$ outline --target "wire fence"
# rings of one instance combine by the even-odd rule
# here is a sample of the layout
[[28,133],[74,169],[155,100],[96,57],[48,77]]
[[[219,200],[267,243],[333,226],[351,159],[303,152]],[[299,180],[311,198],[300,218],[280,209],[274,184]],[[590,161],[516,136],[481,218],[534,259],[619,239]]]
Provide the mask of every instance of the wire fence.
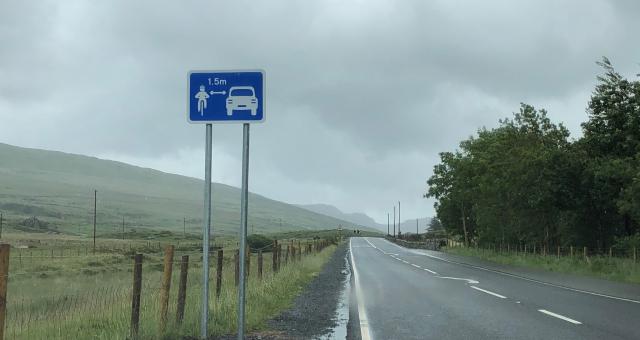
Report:
[[[0,304],[0,312],[4,317],[3,336],[8,339],[46,339],[82,337],[103,338],[130,338],[134,328],[138,328],[140,337],[159,338],[165,333],[190,331],[197,317],[189,317],[189,327],[180,327],[182,322],[179,317],[169,318],[158,313],[169,313],[193,316],[198,313],[202,283],[202,252],[194,249],[197,244],[190,244],[183,247],[163,245],[158,252],[155,244],[142,247],[102,249],[95,254],[72,249],[53,250],[53,258],[49,249],[46,254],[13,248],[9,257],[9,247],[0,247],[0,278],[5,284],[6,304]],[[328,240],[282,240],[254,249],[249,247],[246,265],[248,284],[253,290],[261,291],[273,284],[273,278],[304,263],[304,259],[318,253],[331,244]],[[213,317],[225,320],[212,320],[215,328],[221,322],[234,323],[222,310],[232,304],[239,277],[239,262],[238,249],[210,249],[211,289]],[[136,259],[140,260],[140,288],[137,292],[135,287]],[[133,325],[134,302],[136,295],[140,297],[138,309],[138,325]],[[165,257],[170,247],[172,256],[168,263]],[[7,266],[3,267],[3,253],[6,252]]]

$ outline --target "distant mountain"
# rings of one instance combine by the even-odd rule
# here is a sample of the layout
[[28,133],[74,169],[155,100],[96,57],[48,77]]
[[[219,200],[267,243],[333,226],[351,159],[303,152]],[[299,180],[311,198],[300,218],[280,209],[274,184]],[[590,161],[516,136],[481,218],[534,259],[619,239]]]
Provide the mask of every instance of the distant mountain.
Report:
[[376,223],[372,218],[367,215],[363,213],[345,213],[340,210],[334,206],[326,204],[299,204],[295,206],[317,213],[328,216],[335,217],[333,218],[344,220],[356,225],[361,226],[382,230],[386,232],[386,226]]
[[[377,223],[369,216],[363,213],[345,213],[336,207],[328,204],[299,204],[295,206],[320,214],[333,217],[342,220],[350,222],[355,225],[373,228],[387,233],[387,225]],[[396,224],[396,230],[400,230],[403,233],[416,233],[416,219],[403,220],[403,222],[399,228]],[[432,217],[423,217],[418,219],[418,229],[419,233],[424,233],[428,227]],[[393,221],[390,222],[389,232],[393,235]]]
[[[188,233],[199,234],[202,227],[203,204],[202,195],[204,184],[202,180],[135,166],[119,162],[60,152],[18,147],[0,143],[0,210],[4,215],[5,226],[18,229],[25,219],[34,217],[48,225],[47,230],[84,235],[88,235],[92,229],[94,190],[97,190],[97,224],[98,234],[111,234],[120,230],[124,219],[126,230],[168,230],[182,233],[184,228]],[[317,213],[255,194],[250,192],[248,226],[249,232],[263,233],[287,231],[332,229],[350,222],[321,213]],[[239,204],[240,192],[238,188],[214,182],[212,195],[213,215],[212,221],[213,233],[234,234],[239,232],[240,213]]]

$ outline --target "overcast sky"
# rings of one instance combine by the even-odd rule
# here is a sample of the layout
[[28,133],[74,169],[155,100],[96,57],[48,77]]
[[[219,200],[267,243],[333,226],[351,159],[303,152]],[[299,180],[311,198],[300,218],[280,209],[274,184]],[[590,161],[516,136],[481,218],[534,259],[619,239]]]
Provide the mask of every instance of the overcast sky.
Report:
[[[266,73],[266,123],[252,125],[250,191],[290,203],[329,203],[347,212],[363,212],[384,223],[396,200],[402,201],[402,219],[433,215],[433,201],[421,198],[440,151],[452,150],[481,126],[493,127],[525,102],[548,109],[553,120],[565,123],[575,137],[580,134],[580,122],[586,120],[585,107],[600,70],[594,62],[607,55],[619,71],[630,78],[640,71],[640,46],[638,42],[640,1],[376,1],[372,0],[300,1],[29,1],[0,0],[0,142],[96,156],[195,177],[203,178],[204,126],[186,123],[186,76],[189,69],[264,69]],[[214,130],[213,180],[239,187],[242,130],[240,125],[215,125]]]

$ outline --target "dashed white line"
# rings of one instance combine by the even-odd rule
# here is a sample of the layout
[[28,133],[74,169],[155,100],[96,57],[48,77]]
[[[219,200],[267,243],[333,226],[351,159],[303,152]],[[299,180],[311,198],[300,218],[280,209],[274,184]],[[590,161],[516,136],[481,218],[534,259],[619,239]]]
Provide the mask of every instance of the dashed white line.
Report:
[[418,268],[422,268],[420,266],[415,264],[411,264],[412,266]]
[[[625,298],[604,294],[569,287],[533,279],[526,277],[509,273],[478,266],[455,261],[448,260],[440,257],[415,251],[413,253],[436,259],[445,262],[476,269],[486,271],[527,281],[543,285],[557,288],[590,295],[611,299],[639,304],[640,304],[640,300]],[[387,241],[388,243],[397,247],[401,248],[401,247],[391,242]]]
[[582,323],[576,320],[566,317],[562,315],[551,312],[543,309],[539,309],[538,311],[543,313],[557,318],[577,325],[582,324]]
[[425,268],[423,268],[423,270],[435,275],[439,275],[438,273],[429,269]]
[[474,289],[485,293],[502,299],[506,299],[507,297],[490,291],[474,286],[469,286]]

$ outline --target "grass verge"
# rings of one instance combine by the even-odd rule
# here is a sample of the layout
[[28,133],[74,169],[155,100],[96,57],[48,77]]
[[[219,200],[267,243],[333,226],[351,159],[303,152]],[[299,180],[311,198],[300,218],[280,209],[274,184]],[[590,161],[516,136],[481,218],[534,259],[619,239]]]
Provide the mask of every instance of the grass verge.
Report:
[[[113,263],[111,257],[100,259],[100,264],[91,267],[101,269],[89,275],[80,271],[63,270],[60,274],[43,277],[31,275],[20,275],[10,279],[8,300],[7,336],[14,339],[128,339],[130,330],[132,263]],[[337,247],[330,246],[317,253],[305,254],[300,261],[283,263],[279,272],[271,272],[271,255],[265,252],[263,276],[262,281],[257,278],[255,253],[252,259],[247,288],[246,327],[248,332],[266,330],[266,322],[290,306],[295,298],[318,273]],[[176,321],[176,313],[179,264],[174,262],[167,324],[164,332],[160,332],[159,300],[161,270],[159,264],[160,258],[145,254],[142,289],[139,339],[174,339],[199,335],[200,323],[202,283],[200,260],[195,256],[191,258],[187,284],[186,305],[182,324]],[[225,256],[220,298],[215,298],[215,268],[212,267],[210,282],[210,310],[209,335],[231,334],[236,331],[237,290],[234,284],[234,266],[230,257]],[[59,264],[60,268],[69,269],[87,265],[86,260],[81,264],[72,263],[70,258],[68,262]],[[177,253],[173,261],[180,259]]]
[[457,247],[442,248],[445,252],[457,255],[474,257],[497,263],[509,265],[542,269],[550,271],[582,275],[624,282],[635,283],[640,283],[640,263],[634,263],[633,259],[621,258],[602,256],[591,256],[586,259],[581,256],[564,256],[558,257],[550,255],[546,256],[520,253],[509,253],[493,251],[494,250]]

